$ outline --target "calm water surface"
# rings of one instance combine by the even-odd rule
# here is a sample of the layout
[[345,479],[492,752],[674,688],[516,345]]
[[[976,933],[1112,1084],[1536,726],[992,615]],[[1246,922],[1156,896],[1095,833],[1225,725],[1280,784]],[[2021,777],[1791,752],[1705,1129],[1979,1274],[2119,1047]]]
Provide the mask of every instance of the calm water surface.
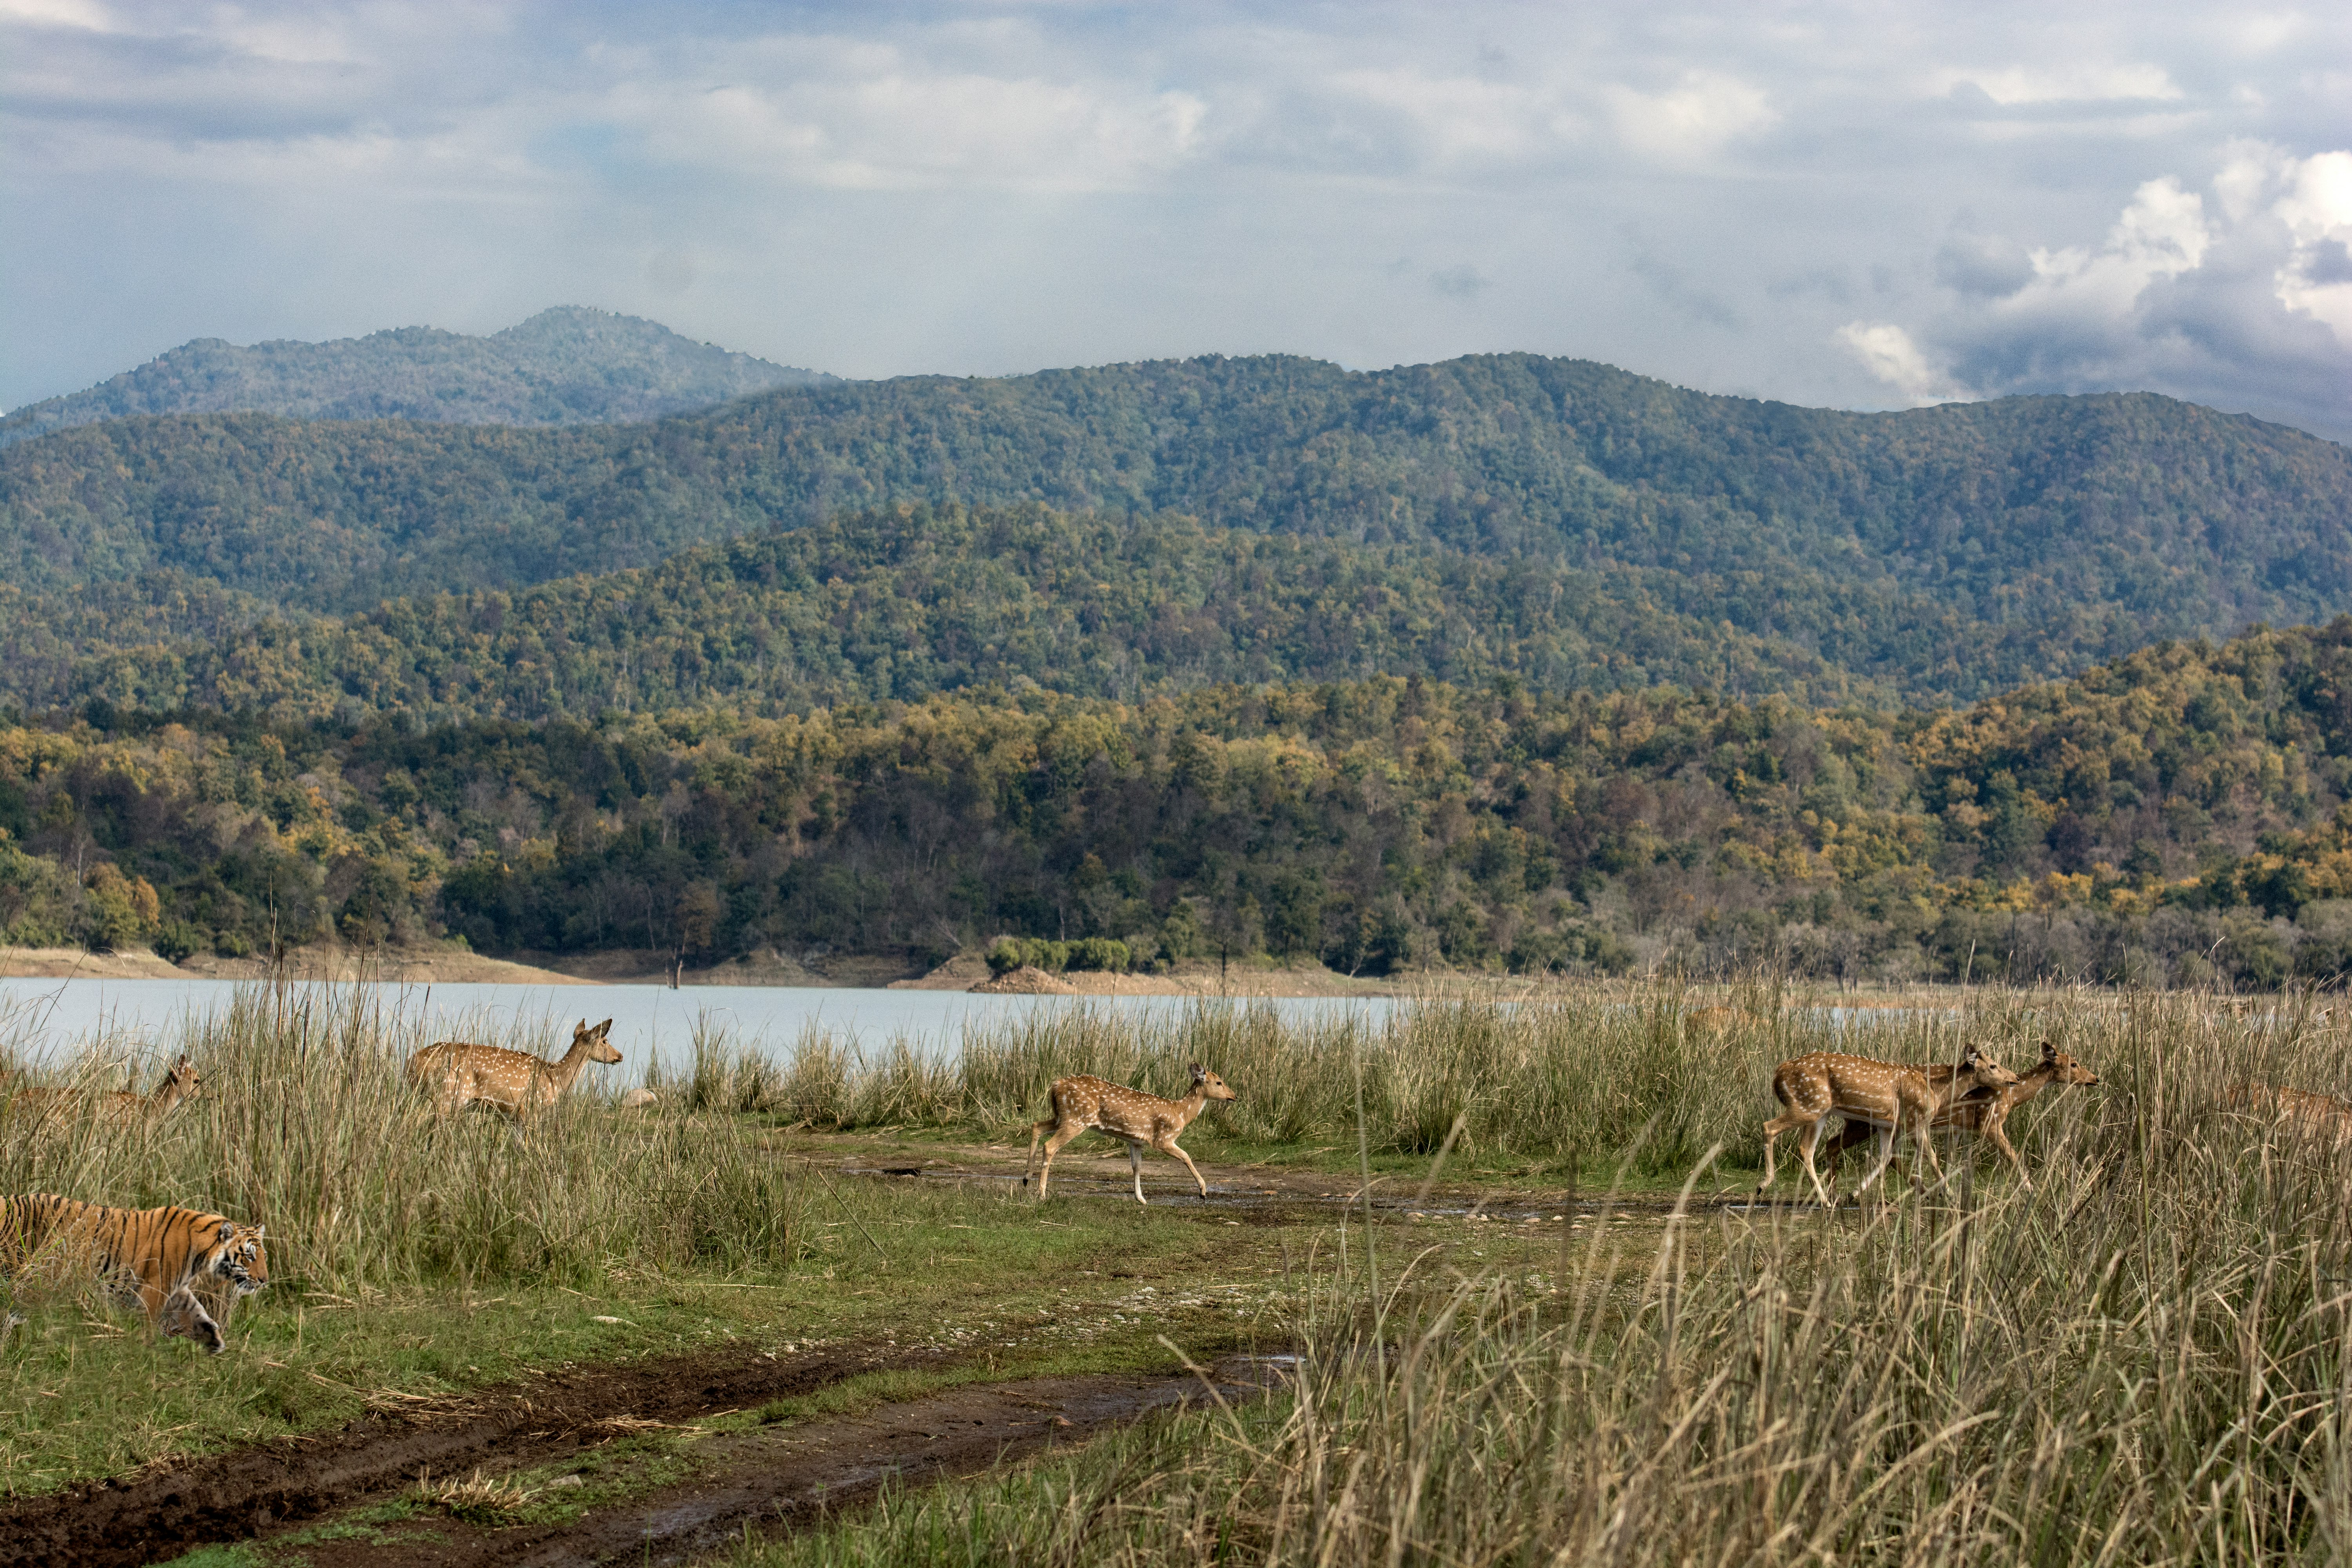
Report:
[[[902,1037],[929,1053],[953,1053],[968,1030],[1013,1022],[1039,1014],[1087,1008],[1116,1016],[1175,1018],[1197,1005],[1265,1007],[1293,1020],[1353,1015],[1376,1023],[1400,1004],[1388,998],[1284,998],[1219,1002],[1171,996],[1033,996],[887,989],[730,987],[670,989],[655,985],[547,986],[454,984],[372,986],[387,1008],[425,1020],[427,1038],[465,1037],[535,1047],[549,1054],[568,1042],[572,1022],[614,1017],[613,1042],[624,1052],[623,1081],[636,1082],[649,1061],[677,1068],[688,1060],[697,1020],[726,1026],[739,1041],[774,1054],[788,1048],[813,1025],[872,1051]],[[130,1056],[152,1056],[187,1022],[226,1007],[242,982],[192,980],[0,979],[0,1046],[35,1066],[93,1045]]]

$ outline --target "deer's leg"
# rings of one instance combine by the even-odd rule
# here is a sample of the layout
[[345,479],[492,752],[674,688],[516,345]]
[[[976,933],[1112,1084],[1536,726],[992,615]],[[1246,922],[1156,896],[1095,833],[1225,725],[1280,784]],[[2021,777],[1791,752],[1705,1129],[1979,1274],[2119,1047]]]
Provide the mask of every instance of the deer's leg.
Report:
[[1992,1142],[2015,1170],[2021,1184],[2027,1191],[2032,1189],[2031,1180],[2019,1153],[2005,1135],[2005,1118],[1988,1114],[1982,1125],[1983,1135]]
[[1857,1189],[1857,1202],[1886,1171],[1893,1160],[1897,1137],[1892,1128],[1874,1128],[1878,1139],[1878,1158],[1872,1170]]
[[1142,1167],[1142,1143],[1130,1139],[1128,1143],[1128,1150],[1133,1178],[1135,1196],[1139,1205],[1147,1204],[1140,1183],[1140,1174]]
[[1938,1188],[1943,1184],[1944,1175],[1934,1145],[1933,1111],[1931,1107],[1917,1108],[1912,1122],[1912,1131],[1915,1142],[1925,1156]]
[[1764,1169],[1758,1189],[1759,1193],[1769,1189],[1774,1178],[1776,1140],[1780,1133],[1805,1126],[1811,1119],[1802,1113],[1792,1110],[1769,1120],[1763,1127]]
[[1034,1178],[1040,1140],[1058,1124],[1057,1117],[1033,1124],[1033,1137],[1024,1168],[1023,1185],[1027,1187]]
[[1848,1118],[1842,1122],[1841,1131],[1826,1151],[1828,1169],[1825,1180],[1833,1200],[1845,1155],[1857,1145],[1869,1140],[1873,1131],[1869,1123]]
[[1815,1160],[1815,1152],[1820,1133],[1822,1118],[1818,1116],[1806,1122],[1800,1135],[1800,1153],[1802,1164],[1820,1199],[1825,1207],[1835,1207],[1835,1202],[1822,1183]]
[[1052,1161],[1070,1141],[1087,1130],[1083,1124],[1072,1124],[1059,1128],[1046,1140],[1042,1164],[1039,1171],[1038,1190],[1041,1201],[1045,1195]]
[[1189,1154],[1179,1146],[1174,1134],[1170,1134],[1164,1140],[1157,1142],[1155,1146],[1163,1152],[1181,1160],[1193,1175],[1201,1196],[1205,1199],[1207,1193],[1207,1184]]

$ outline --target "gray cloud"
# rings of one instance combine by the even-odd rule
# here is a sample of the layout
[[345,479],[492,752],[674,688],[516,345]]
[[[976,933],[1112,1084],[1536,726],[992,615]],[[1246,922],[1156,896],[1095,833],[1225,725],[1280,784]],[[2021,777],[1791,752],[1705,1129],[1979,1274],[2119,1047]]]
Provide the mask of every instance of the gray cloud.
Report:
[[[257,4],[203,9],[156,0],[0,0],[0,405],[79,387],[191,337],[331,337],[413,322],[492,331],[557,301],[628,310],[763,357],[848,374],[993,373],[1176,353],[1286,350],[1368,366],[1502,348],[1590,356],[1701,387],[1861,407],[2006,391],[2145,386],[2352,435],[2344,398],[2352,324],[2336,300],[2352,265],[2311,161],[2344,149],[2352,22],[2326,10],[2256,16],[2119,4],[1906,11],[1845,4],[1292,8],[1067,5],[732,5]],[[2116,233],[2155,182],[2197,199],[2204,236],[2193,262]]]

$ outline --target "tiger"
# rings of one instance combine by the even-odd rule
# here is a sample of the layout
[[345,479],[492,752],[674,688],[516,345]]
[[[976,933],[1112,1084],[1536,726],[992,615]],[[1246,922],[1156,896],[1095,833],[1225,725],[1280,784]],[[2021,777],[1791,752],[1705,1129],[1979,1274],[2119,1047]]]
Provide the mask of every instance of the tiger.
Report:
[[51,1194],[35,1194],[0,1199],[0,1268],[13,1275],[34,1262],[62,1264],[70,1271],[86,1270],[119,1299],[142,1307],[158,1339],[186,1336],[216,1355],[226,1348],[225,1334],[195,1290],[200,1284],[219,1296],[223,1317],[236,1298],[257,1291],[268,1283],[262,1225],[242,1225],[223,1216],[176,1206],[135,1210],[95,1205]]

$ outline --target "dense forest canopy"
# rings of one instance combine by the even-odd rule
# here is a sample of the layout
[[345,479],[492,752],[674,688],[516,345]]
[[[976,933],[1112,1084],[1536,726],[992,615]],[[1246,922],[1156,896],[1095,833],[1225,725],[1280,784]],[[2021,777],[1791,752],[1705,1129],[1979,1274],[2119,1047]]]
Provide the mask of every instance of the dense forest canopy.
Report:
[[657,946],[711,962],[760,947],[895,949],[919,962],[1003,933],[1059,940],[1113,939],[1145,963],[1223,952],[1310,954],[1361,973],[1414,964],[1605,971],[1654,961],[1708,967],[1771,955],[1823,974],[2335,980],[2352,959],[2352,618],[2327,626],[2157,646],[2089,674],[1957,710],[1811,710],[1780,696],[1750,702],[1668,689],[1543,694],[1508,679],[1476,689],[1409,678],[1220,686],[1136,702],[986,689],[761,718],[722,708],[577,721],[274,724],[198,710],[168,717],[104,708],[0,729],[0,940],[157,940],[166,952],[244,950],[270,931],[372,942],[446,931],[499,952]]
[[0,446],[94,422],[141,415],[258,412],[310,419],[402,419],[476,424],[544,425],[652,419],[778,386],[819,384],[835,379],[694,342],[651,321],[583,307],[554,308],[486,338],[415,326],[325,342],[275,341],[243,347],[213,338],[192,342],[93,387],[19,408],[0,420]]
[[1507,674],[1544,690],[1631,689],[1664,683],[1748,695],[1779,691],[1812,703],[1886,698],[1786,639],[1759,637],[1666,609],[1653,572],[1577,569],[1542,561],[1203,527],[1189,519],[1065,515],[1036,506],[981,510],[906,506],[690,549],[652,569],[389,603],[349,618],[287,618],[187,577],[34,599],[0,589],[0,691],[40,706],[100,699],[120,708],[248,710],[282,721],[397,711],[424,720],[573,717],[717,705],[768,715],[993,684],[1125,700],[1216,684],[1410,675],[1476,685]]
[[[0,451],[0,579],[43,605],[101,584],[126,613],[207,594],[216,612],[345,615],[446,591],[512,591],[567,577],[654,566],[684,548],[909,502],[1190,516],[1213,528],[1535,563],[1599,575],[1631,574],[1659,611],[1815,657],[1850,679],[1922,700],[1970,700],[2019,683],[2069,674],[2163,637],[2227,635],[2253,621],[2315,621],[2352,606],[2352,451],[2282,427],[2147,395],[2027,398],[1864,416],[1695,394],[1594,363],[1504,354],[1360,374],[1301,358],[1202,358],[980,381],[929,377],[781,389],[656,424],[531,429],[205,415],[109,420]],[[66,656],[144,638],[74,637]]]

